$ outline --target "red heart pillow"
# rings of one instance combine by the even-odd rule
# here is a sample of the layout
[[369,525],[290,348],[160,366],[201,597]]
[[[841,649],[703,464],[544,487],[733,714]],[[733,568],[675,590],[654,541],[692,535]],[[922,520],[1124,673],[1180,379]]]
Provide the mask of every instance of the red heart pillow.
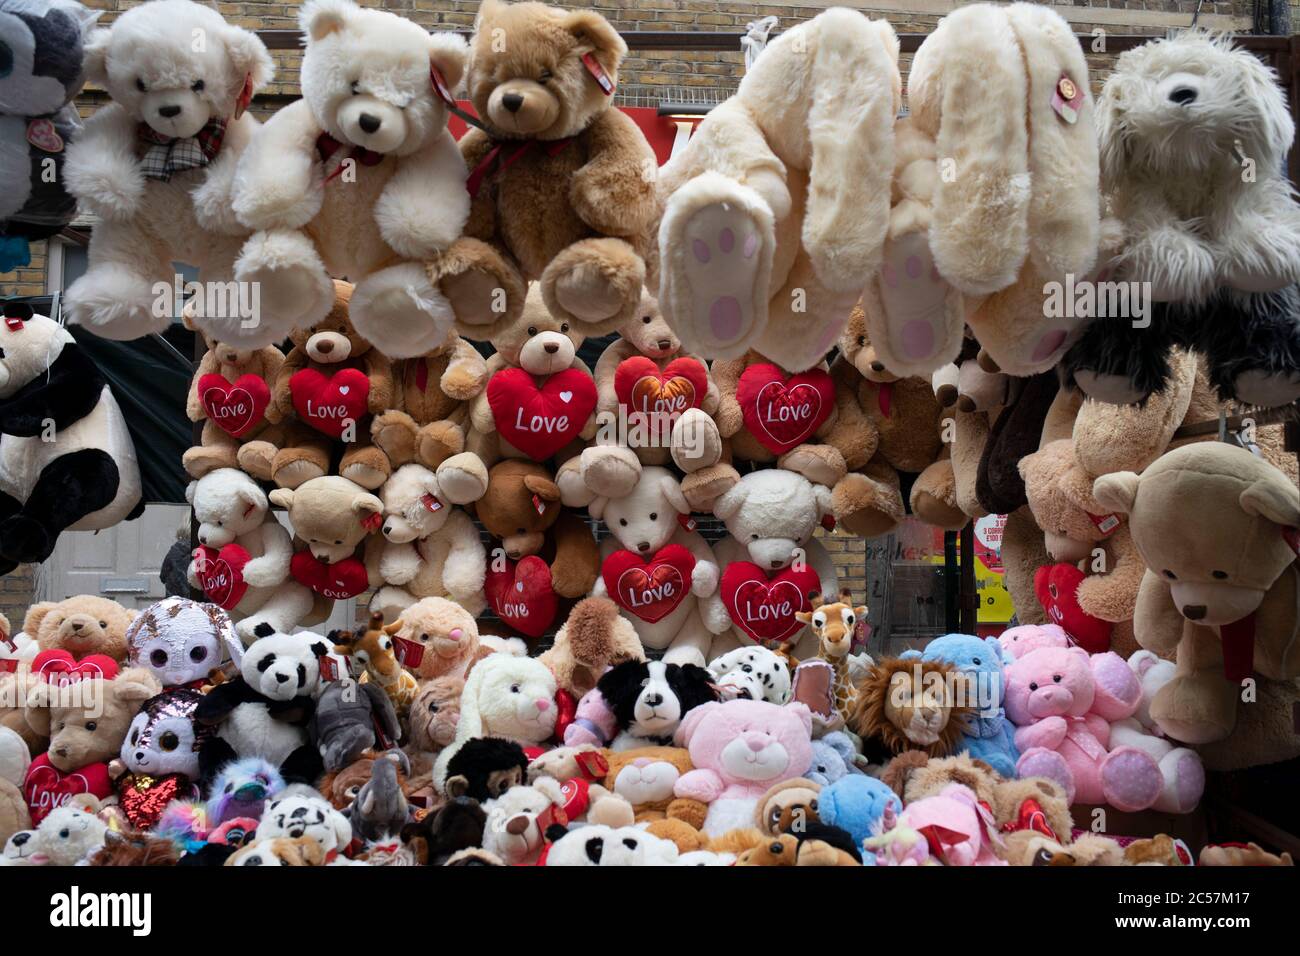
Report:
[[47,683],[63,686],[77,682],[85,678],[99,678],[114,679],[118,673],[118,663],[109,657],[101,654],[89,655],[79,661],[66,649],[48,649],[38,653],[32,661],[31,672],[37,675]]
[[364,592],[369,586],[368,575],[363,563],[355,557],[349,557],[333,564],[328,564],[319,560],[309,551],[298,551],[291,558],[290,572],[293,578],[317,593],[332,600],[345,600]]
[[819,576],[809,567],[783,569],[770,578],[759,566],[750,562],[733,562],[724,569],[720,584],[720,596],[733,622],[739,629],[758,643],[784,642],[799,632],[805,625],[794,617],[797,612],[811,610],[811,599],[821,588]]
[[686,410],[699,407],[707,392],[708,381],[705,366],[694,358],[684,357],[672,360],[661,371],[653,360],[643,356],[635,356],[622,361],[616,368],[614,376],[615,392],[620,405],[630,414],[667,414],[673,422]]
[[112,787],[107,763],[95,763],[67,772],[61,771],[50,763],[48,754],[42,754],[33,760],[29,767],[23,783],[23,794],[29,809],[33,826],[37,826],[53,810],[68,804],[78,794],[89,793],[102,800],[112,794]]
[[506,560],[503,568],[496,568],[497,562],[492,562],[486,577],[484,590],[490,604],[497,616],[525,635],[536,638],[544,635],[555,619],[558,609],[558,598],[553,588],[549,566],[539,556],[526,556],[517,563]]
[[236,607],[247,591],[248,586],[243,577],[243,569],[251,558],[250,553],[240,545],[231,543],[218,550],[208,546],[201,546],[195,550],[196,576],[207,600],[228,611]]
[[681,544],[668,544],[647,561],[643,561],[636,553],[624,550],[611,553],[602,563],[602,577],[608,594],[619,606],[647,623],[655,623],[674,611],[689,592],[692,572],[696,562],[695,556]]
[[531,374],[519,368],[508,368],[495,373],[488,383],[487,396],[497,429],[502,438],[535,461],[545,461],[579,435],[596,406],[597,394],[593,380],[581,370],[570,368],[551,375],[539,387]]
[[835,396],[833,383],[827,371],[816,369],[788,376],[774,364],[760,363],[746,367],[738,382],[736,395],[746,427],[761,444],[774,454],[781,455],[809,439],[827,419],[834,407]]
[[365,373],[358,369],[344,368],[328,376],[317,369],[307,368],[298,371],[291,376],[289,384],[293,406],[300,420],[321,432],[335,438],[340,438],[349,424],[358,422],[368,409],[369,381]]
[[201,406],[207,418],[224,431],[234,437],[241,437],[261,422],[271,397],[268,385],[261,377],[253,374],[245,374],[232,383],[219,373],[209,373],[200,378],[197,387],[197,392]]
[[1113,624],[1086,613],[1079,605],[1077,595],[1078,587],[1087,576],[1077,567],[1067,562],[1039,567],[1035,573],[1034,584],[1036,597],[1050,619],[1065,631],[1073,643],[1093,654],[1109,651]]

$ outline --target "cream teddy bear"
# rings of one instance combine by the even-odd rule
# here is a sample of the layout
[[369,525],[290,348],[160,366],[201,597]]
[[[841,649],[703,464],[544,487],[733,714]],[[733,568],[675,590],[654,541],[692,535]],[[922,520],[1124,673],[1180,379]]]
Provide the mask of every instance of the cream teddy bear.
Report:
[[452,507],[456,503],[441,486],[438,474],[413,462],[396,469],[378,492],[383,504],[382,538],[372,538],[366,559],[382,584],[371,599],[370,610],[382,612],[387,620],[396,620],[406,608],[425,597],[448,597],[476,615],[486,607],[483,593],[487,554],[477,531],[467,513]]
[[[166,329],[174,314],[173,294],[158,296],[158,284],[170,290],[176,281],[173,260],[199,267],[205,288],[226,290],[224,305],[198,295],[192,317],[205,328],[270,324],[257,301],[228,285],[236,257],[249,231],[235,219],[229,203],[236,164],[259,123],[244,111],[254,93],[273,78],[273,61],[254,33],[228,25],[214,9],[189,0],[154,0],[123,12],[108,29],[96,29],[86,44],[85,71],[89,81],[107,90],[113,102],[98,111],[68,148],[64,170],[67,189],[99,220],[90,239],[88,271],[68,289],[65,303],[70,320],[106,337],[125,340]],[[256,345],[270,344],[274,337],[266,335]]]
[[299,19],[308,39],[301,70],[302,99],[278,111],[250,146],[237,169],[233,208],[240,221],[256,231],[240,252],[235,273],[240,280],[260,283],[264,303],[275,320],[256,329],[222,332],[264,342],[280,339],[292,328],[309,326],[329,311],[334,295],[330,275],[349,277],[356,285],[350,316],[357,331],[390,359],[417,356],[443,345],[456,315],[444,292],[430,282],[423,263],[447,252],[460,235],[469,212],[465,165],[446,125],[448,111],[433,76],[449,91],[459,83],[466,64],[466,44],[453,33],[429,33],[414,23],[385,11],[361,8],[349,0],[316,0],[304,6]]

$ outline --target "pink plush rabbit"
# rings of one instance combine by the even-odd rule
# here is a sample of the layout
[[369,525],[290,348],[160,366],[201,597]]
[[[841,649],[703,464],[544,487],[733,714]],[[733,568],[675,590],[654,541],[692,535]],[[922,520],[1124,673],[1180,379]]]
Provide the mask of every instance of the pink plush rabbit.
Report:
[[947,785],[939,794],[910,802],[899,816],[896,826],[911,829],[923,835],[928,843],[930,856],[949,866],[1005,866],[1007,862],[997,857],[993,847],[1000,842],[991,812],[980,804],[974,792],[966,786],[956,783]]

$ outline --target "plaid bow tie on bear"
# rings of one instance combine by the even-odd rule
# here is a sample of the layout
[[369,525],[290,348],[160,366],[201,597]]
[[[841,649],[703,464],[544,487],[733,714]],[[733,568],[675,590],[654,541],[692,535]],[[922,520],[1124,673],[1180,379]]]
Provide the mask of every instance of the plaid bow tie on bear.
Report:
[[220,152],[226,128],[226,120],[214,119],[205,125],[195,136],[186,138],[168,138],[142,122],[138,130],[139,139],[148,144],[141,161],[142,170],[146,178],[168,182],[174,173],[206,166]]

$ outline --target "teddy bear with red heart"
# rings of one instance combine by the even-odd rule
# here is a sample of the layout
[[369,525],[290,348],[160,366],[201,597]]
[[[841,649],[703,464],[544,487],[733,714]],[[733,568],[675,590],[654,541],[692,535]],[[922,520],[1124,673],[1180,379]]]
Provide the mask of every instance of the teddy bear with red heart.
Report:
[[354,329],[348,314],[352,285],[334,280],[334,305],[326,316],[310,326],[294,329],[290,336],[294,346],[275,375],[270,402],[283,422],[281,434],[265,436],[240,448],[239,465],[259,480],[272,481],[281,488],[296,488],[307,480],[329,474],[337,459],[337,473],[370,491],[381,486],[393,469],[386,454],[371,441],[371,418],[393,405],[393,382],[390,362]]

